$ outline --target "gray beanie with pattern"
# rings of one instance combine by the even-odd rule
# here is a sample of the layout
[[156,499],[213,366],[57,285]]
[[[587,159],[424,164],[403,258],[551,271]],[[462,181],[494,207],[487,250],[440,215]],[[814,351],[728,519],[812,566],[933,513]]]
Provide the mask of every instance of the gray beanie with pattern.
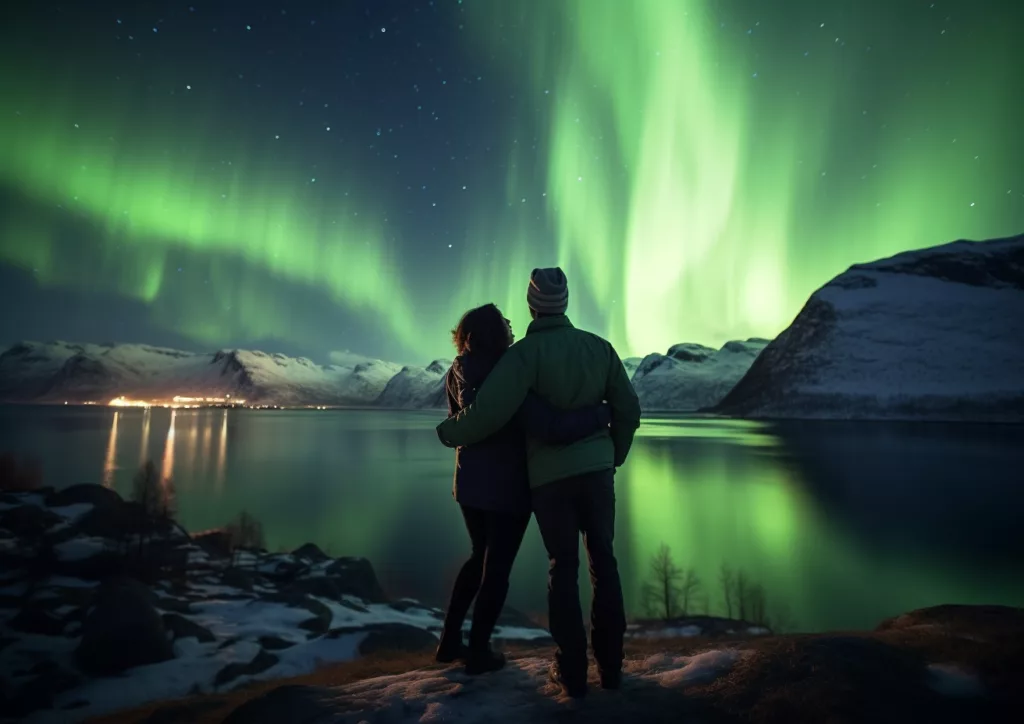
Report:
[[530,309],[537,313],[557,315],[566,313],[568,301],[567,279],[560,267],[553,268],[536,268],[532,271],[527,293],[527,301]]

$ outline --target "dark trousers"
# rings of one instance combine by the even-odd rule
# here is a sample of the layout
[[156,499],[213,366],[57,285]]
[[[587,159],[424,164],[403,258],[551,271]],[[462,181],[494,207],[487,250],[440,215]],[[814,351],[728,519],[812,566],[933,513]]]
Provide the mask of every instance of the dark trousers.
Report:
[[472,545],[471,556],[462,567],[456,579],[444,624],[444,635],[461,637],[461,630],[471,603],[476,597],[469,640],[469,648],[480,651],[487,648],[496,623],[506,600],[511,570],[529,522],[531,514],[505,513],[460,506]]
[[549,558],[549,627],[558,649],[556,655],[562,676],[569,681],[586,682],[587,644],[578,590],[579,536],[581,532],[589,561],[589,569],[593,593],[591,616],[591,642],[597,664],[602,671],[616,671],[622,668],[623,642],[626,625],[622,590],[613,549],[615,510],[614,471],[608,470],[584,474],[552,482],[533,489],[532,496],[534,512]]

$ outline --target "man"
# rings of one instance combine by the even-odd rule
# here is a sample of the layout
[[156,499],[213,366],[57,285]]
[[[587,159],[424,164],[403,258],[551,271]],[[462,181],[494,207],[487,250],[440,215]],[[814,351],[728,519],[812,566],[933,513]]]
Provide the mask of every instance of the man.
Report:
[[620,687],[625,617],[621,586],[613,549],[614,519],[614,469],[624,463],[640,419],[640,405],[621,360],[609,342],[595,335],[575,328],[566,316],[569,289],[561,268],[533,269],[526,297],[533,319],[524,338],[510,347],[477,392],[474,404],[437,426],[438,437],[449,447],[475,444],[487,438],[512,418],[531,389],[558,409],[570,410],[607,401],[611,409],[611,427],[567,445],[547,445],[534,438],[527,439],[527,455],[532,505],[549,558],[549,626],[558,648],[551,674],[569,696],[583,697],[587,690],[587,644],[578,591],[578,547],[581,532],[587,549],[592,586],[591,641],[603,688],[614,689]]

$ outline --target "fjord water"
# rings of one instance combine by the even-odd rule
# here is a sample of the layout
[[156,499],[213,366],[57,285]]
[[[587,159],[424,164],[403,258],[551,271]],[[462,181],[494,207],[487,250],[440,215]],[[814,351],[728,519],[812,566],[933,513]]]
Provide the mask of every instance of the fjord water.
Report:
[[[723,564],[765,587],[770,613],[786,613],[794,628],[806,631],[871,627],[887,616],[938,603],[997,603],[1024,605],[1024,427],[911,423],[790,423],[778,425],[720,419],[646,417],[626,465],[617,473],[617,550],[627,603],[631,614],[641,614],[641,592],[651,557],[664,542],[680,567],[693,567],[704,583],[695,608],[724,613],[719,574]],[[451,493],[453,452],[439,445],[433,429],[442,413],[377,411],[124,410],[60,407],[0,407],[0,449],[41,460],[46,483],[59,487],[82,482],[104,483],[127,495],[140,461],[150,459],[175,483],[180,521],[193,532],[222,525],[245,509],[262,521],[271,551],[313,541],[331,554],[369,557],[390,594],[413,597],[441,606],[469,545]],[[513,575],[509,604],[528,612],[544,611],[547,562],[537,529],[532,522]],[[587,590],[585,558],[580,583]]]

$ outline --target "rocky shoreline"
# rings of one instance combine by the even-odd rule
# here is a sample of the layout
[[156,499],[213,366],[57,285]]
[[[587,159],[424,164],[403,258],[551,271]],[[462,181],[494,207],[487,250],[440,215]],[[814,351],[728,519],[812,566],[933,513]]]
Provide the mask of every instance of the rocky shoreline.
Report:
[[[349,660],[380,651],[423,651],[435,647],[443,613],[410,599],[390,600],[381,588],[369,560],[349,557],[332,558],[310,543],[288,553],[231,550],[226,534],[220,530],[192,536],[170,523],[145,540],[126,532],[137,505],[98,485],[78,485],[57,491],[51,489],[0,495],[0,709],[4,716],[35,721],[73,721],[153,700],[235,688],[253,680],[298,675],[330,662]],[[507,641],[545,640],[548,633],[512,610],[501,619],[496,636]]]
[[[84,484],[57,490],[49,488],[0,495],[0,716],[30,722],[75,721],[159,700],[232,690],[252,682],[305,674],[331,663],[349,661],[378,653],[420,653],[434,650],[444,612],[411,599],[391,600],[381,586],[368,559],[329,556],[310,542],[288,553],[239,548],[226,528],[190,535],[169,517],[150,517],[141,506],[100,485]],[[631,640],[686,636],[761,635],[769,632],[750,623],[712,617],[632,624],[626,636]],[[497,644],[550,644],[549,633],[523,614],[506,607],[495,634]]]

